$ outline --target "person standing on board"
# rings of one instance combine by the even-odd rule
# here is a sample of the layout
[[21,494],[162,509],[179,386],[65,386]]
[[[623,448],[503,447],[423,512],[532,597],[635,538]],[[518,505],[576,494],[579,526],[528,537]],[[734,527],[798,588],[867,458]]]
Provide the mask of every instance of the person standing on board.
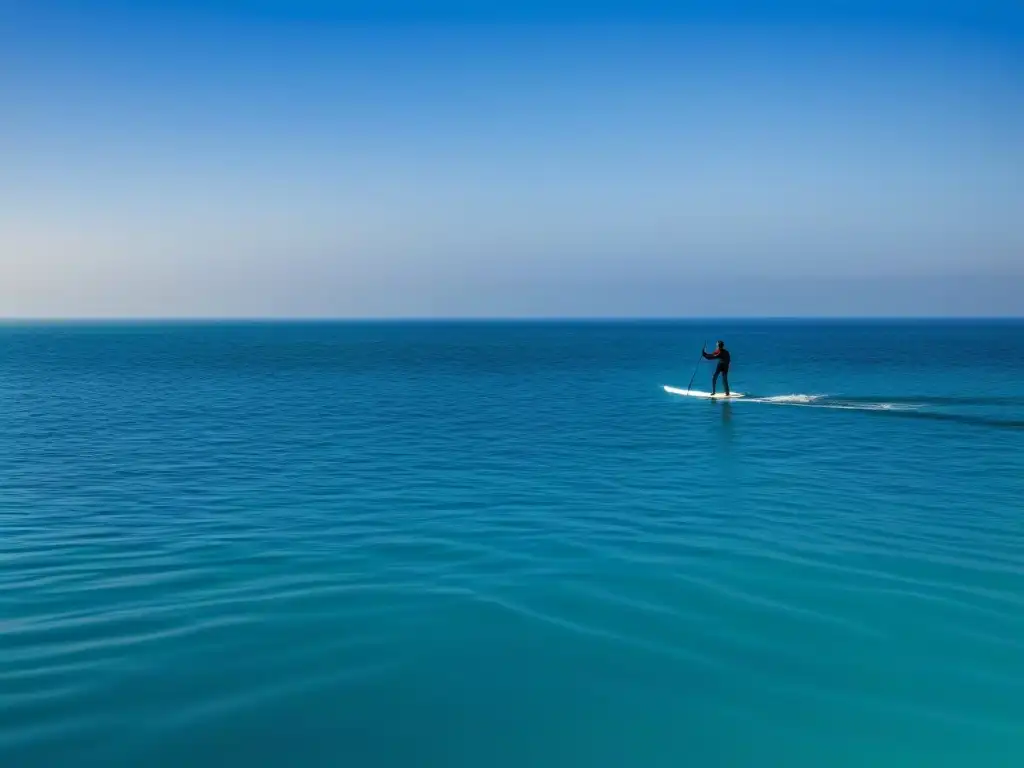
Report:
[[715,352],[709,353],[702,349],[702,355],[704,359],[713,360],[717,360],[718,364],[713,376],[711,394],[714,395],[717,387],[717,380],[721,374],[726,396],[730,396],[730,391],[728,377],[728,373],[731,360],[731,356],[729,352],[725,347],[724,341],[718,340]]

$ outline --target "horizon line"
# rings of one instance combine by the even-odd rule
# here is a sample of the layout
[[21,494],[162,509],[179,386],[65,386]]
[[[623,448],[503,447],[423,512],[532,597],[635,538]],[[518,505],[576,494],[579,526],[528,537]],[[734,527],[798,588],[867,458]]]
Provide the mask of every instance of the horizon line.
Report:
[[983,322],[1000,321],[1023,322],[1024,315],[916,315],[606,315],[549,315],[523,316],[507,315],[439,316],[421,315],[399,316],[352,316],[338,315],[304,316],[245,315],[231,316],[204,315],[132,316],[0,316],[0,325],[23,324],[296,324],[416,323],[559,323],[574,322],[585,323],[700,322],[709,321],[726,322],[749,321],[790,322],[859,322],[926,321]]

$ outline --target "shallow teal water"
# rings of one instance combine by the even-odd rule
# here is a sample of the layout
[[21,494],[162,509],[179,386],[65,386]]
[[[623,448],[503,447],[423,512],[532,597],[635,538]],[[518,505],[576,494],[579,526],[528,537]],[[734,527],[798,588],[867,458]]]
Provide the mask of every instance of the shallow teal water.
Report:
[[[0,765],[7,766],[744,766],[1010,766],[1024,763],[1024,323],[842,323],[5,326],[0,336]],[[734,352],[733,386],[753,399],[725,404],[672,396],[661,385],[687,386],[701,341],[722,337]],[[695,385],[707,389],[711,368],[703,367]]]

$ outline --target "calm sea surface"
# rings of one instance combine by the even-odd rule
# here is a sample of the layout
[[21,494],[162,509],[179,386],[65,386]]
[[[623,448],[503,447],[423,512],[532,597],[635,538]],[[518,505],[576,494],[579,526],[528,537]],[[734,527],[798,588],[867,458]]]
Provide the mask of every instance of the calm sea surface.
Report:
[[[729,323],[66,325],[0,327],[0,764],[5,768],[223,766],[671,767],[690,766],[1024,766],[1024,323]],[[732,387],[749,399],[726,403],[673,396],[662,385],[688,386],[702,342],[722,338],[733,352]],[[704,363],[693,386],[707,390],[712,367]]]

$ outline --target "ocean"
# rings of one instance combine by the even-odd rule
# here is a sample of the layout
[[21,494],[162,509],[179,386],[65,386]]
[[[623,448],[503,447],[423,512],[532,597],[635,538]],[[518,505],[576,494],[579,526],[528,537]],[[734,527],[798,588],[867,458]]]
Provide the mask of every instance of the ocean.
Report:
[[[1024,766],[1024,321],[711,321],[687,322],[13,323],[0,326],[0,761],[4,768],[222,766],[672,767],[689,766]],[[672,396],[662,386],[687,387],[702,345],[722,338],[732,353],[731,386],[748,398],[722,402]],[[712,365],[701,363],[693,387],[709,390]]]

